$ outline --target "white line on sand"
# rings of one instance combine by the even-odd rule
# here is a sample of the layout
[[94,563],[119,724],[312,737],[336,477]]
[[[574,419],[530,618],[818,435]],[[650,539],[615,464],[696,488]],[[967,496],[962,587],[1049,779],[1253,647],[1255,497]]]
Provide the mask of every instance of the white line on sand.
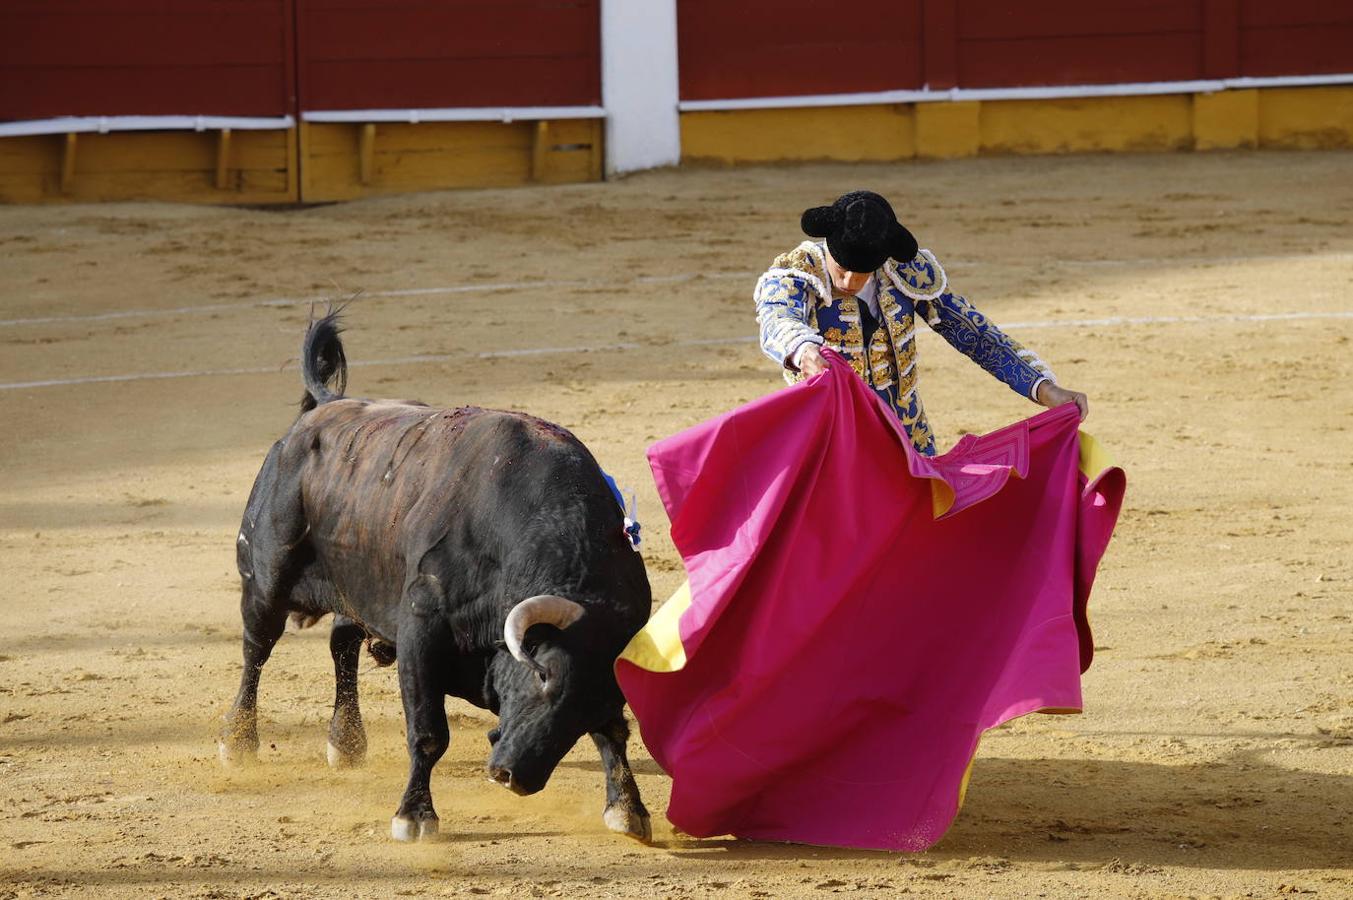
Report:
[[[538,280],[526,282],[502,282],[360,292],[359,299],[395,299],[431,296],[565,288],[609,288],[643,285],[685,283],[702,277],[717,280],[742,280],[747,282],[749,293],[760,271],[745,271],[706,273],[681,273],[657,276],[642,276],[618,283],[598,279]],[[272,308],[323,304],[335,299],[331,295],[293,298],[269,298],[155,309],[125,309],[100,313],[0,319],[0,327],[9,327],[64,323],[111,321],[132,318],[157,318],[255,308]],[[1299,257],[1274,255],[1185,258],[1089,259],[1049,260],[1046,265],[1072,267],[1210,266],[1246,262],[1291,260]],[[1304,254],[1298,258],[1310,261],[1353,261],[1353,253]],[[970,268],[995,267],[1002,263],[970,261],[950,261],[949,266]]]
[[[647,346],[686,347],[750,344],[756,339],[748,336],[677,340],[666,345],[652,345],[630,342],[580,346],[525,348],[512,350],[427,354],[351,362],[350,367],[414,365],[473,359],[487,360],[552,355],[639,350]],[[1246,315],[1111,317],[1106,318],[1009,322],[1002,326],[1008,330],[1089,327],[1115,327],[1139,325],[1209,324],[1288,321],[1353,319],[1353,311],[1327,311],[1323,312],[1298,312]],[[65,386],[198,377],[275,373],[285,367],[274,366],[92,376],[7,383],[0,383],[0,391]]]
[[[0,319],[0,327],[28,326],[46,324],[107,321],[134,318],[155,318],[208,313],[244,309],[321,305],[336,300],[331,295],[298,298],[271,298],[155,309],[137,309],[117,310],[104,313],[4,319]],[[493,293],[520,290],[548,288],[552,289],[587,287],[599,289],[617,287],[614,283],[594,279],[582,280],[542,280],[526,282],[508,282],[360,292],[355,299],[389,298],[393,299],[473,293]],[[664,276],[639,276],[618,286],[683,283],[703,276],[694,274],[677,274]],[[745,279],[752,283],[758,273],[738,272],[726,272],[703,275],[715,279]]]

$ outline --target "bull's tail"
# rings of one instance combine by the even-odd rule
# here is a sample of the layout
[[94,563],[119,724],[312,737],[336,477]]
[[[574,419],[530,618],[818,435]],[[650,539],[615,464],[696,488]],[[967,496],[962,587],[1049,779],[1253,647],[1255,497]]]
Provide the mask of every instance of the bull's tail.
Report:
[[340,311],[331,309],[326,315],[310,323],[304,337],[301,356],[302,372],[306,391],[301,400],[302,413],[321,405],[343,397],[347,383],[347,363],[340,336],[342,329]]

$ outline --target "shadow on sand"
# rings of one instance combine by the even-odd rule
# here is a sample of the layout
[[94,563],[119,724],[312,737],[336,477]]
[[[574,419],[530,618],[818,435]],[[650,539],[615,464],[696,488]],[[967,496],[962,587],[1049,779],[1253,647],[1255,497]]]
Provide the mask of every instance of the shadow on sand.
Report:
[[[1236,754],[1223,761],[1180,765],[1104,760],[1037,760],[978,758],[966,804],[948,834],[922,858],[937,860],[975,859],[974,864],[1002,866],[1012,861],[1075,864],[1083,868],[1113,866],[1184,866],[1204,868],[1275,870],[1348,867],[1351,859],[1348,838],[1353,819],[1353,778],[1290,770],[1264,761],[1259,751]],[[683,839],[661,845],[679,857],[736,860],[861,859],[894,855],[882,852],[724,839]]]

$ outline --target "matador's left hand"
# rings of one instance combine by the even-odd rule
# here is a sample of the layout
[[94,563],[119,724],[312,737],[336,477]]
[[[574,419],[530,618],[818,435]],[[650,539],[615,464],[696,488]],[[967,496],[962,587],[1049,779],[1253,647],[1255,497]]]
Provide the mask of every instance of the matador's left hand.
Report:
[[1039,386],[1037,394],[1037,402],[1049,409],[1070,402],[1077,406],[1082,422],[1088,415],[1088,399],[1086,394],[1061,387],[1049,380],[1045,380]]

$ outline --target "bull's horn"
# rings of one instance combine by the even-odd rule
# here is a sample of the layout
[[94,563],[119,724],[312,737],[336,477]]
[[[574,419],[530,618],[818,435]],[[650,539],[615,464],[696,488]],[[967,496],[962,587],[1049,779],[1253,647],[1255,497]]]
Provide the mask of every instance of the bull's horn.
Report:
[[507,648],[518,661],[529,662],[522,648],[522,642],[527,630],[534,624],[550,624],[562,629],[574,623],[584,612],[584,607],[573,601],[556,595],[538,595],[519,602],[508,614],[504,628],[504,637]]

